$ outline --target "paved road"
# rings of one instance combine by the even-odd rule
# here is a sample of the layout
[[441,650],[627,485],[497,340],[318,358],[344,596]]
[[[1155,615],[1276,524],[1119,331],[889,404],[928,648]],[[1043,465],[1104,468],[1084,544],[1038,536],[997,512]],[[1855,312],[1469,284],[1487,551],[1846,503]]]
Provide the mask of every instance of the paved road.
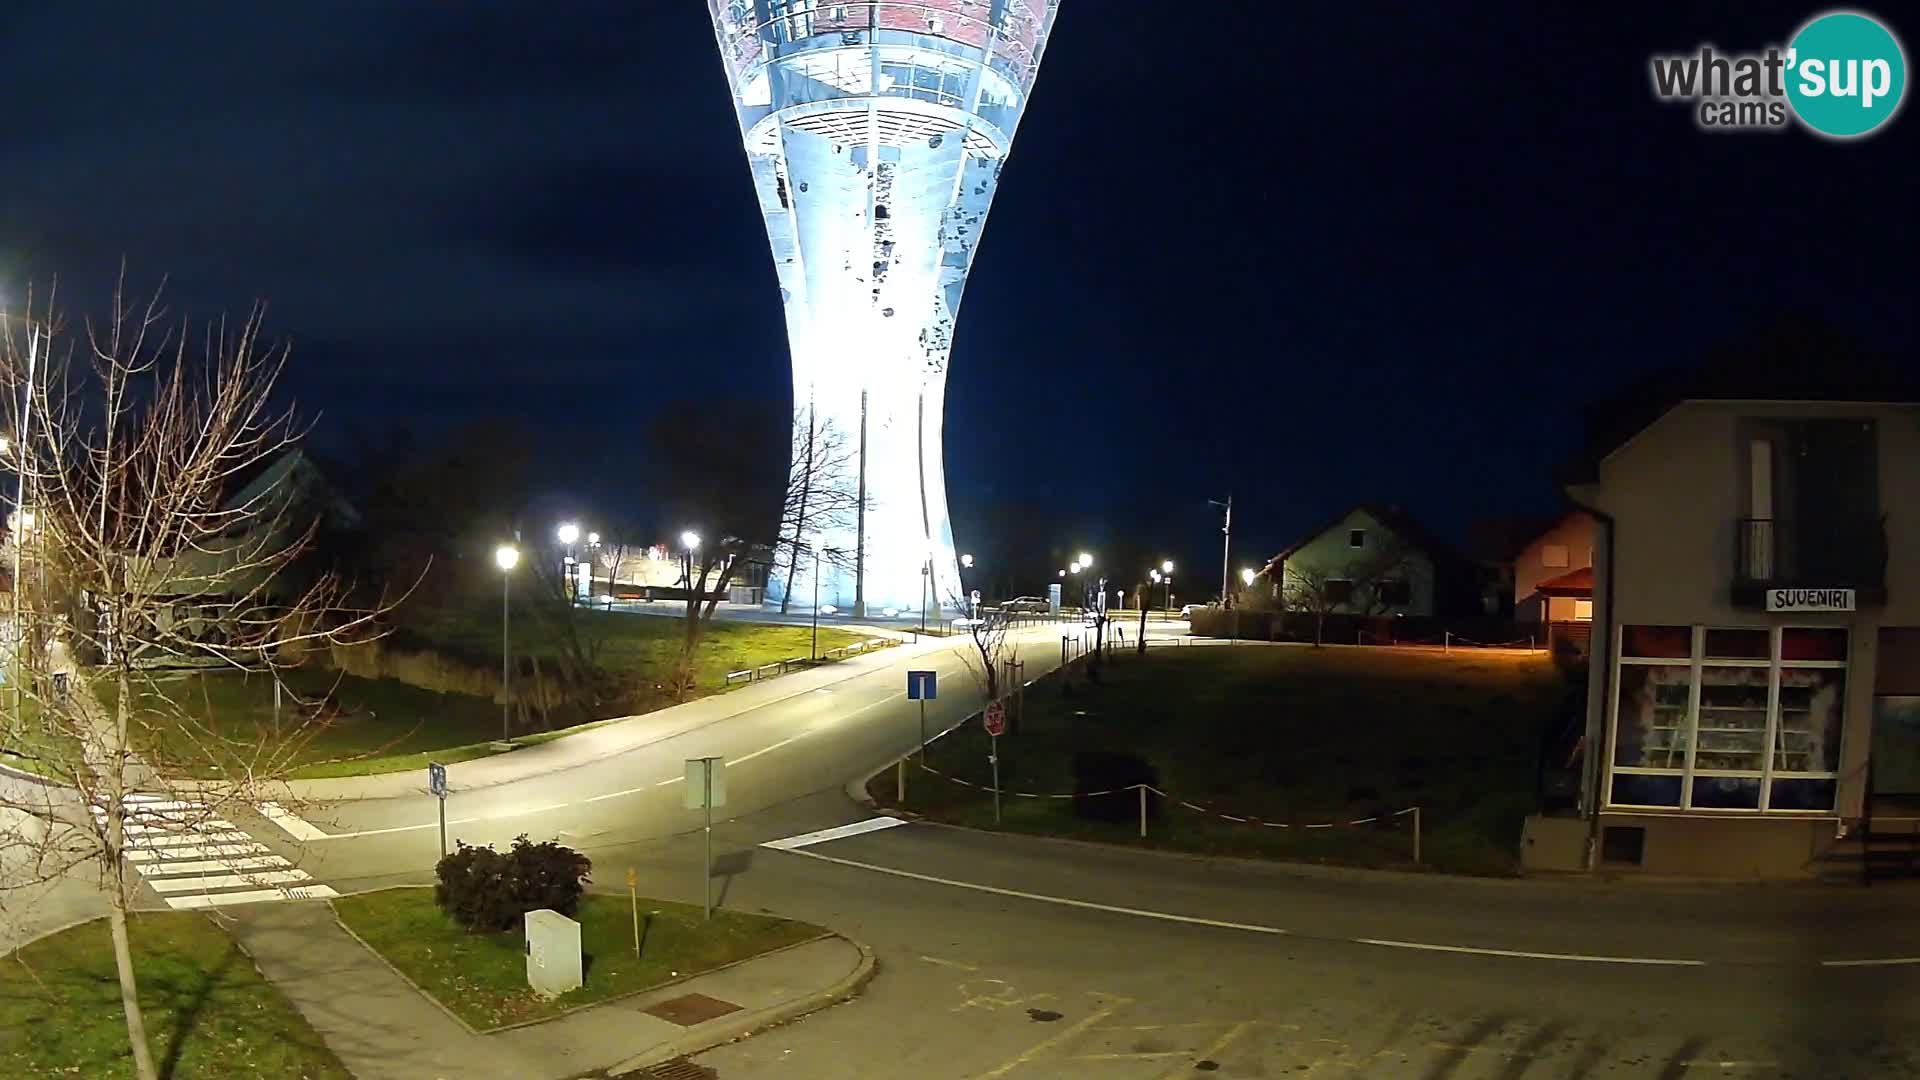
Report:
[[[975,706],[962,640],[894,649],[833,669],[792,676],[606,734],[593,732],[454,771],[453,835],[478,842],[557,836],[593,855],[603,884],[637,867],[649,895],[697,901],[701,884],[697,816],[679,803],[682,759],[716,752],[730,758],[729,807],[716,835],[720,902],[822,922],[875,945],[883,972],[864,999],[705,1057],[725,1080],[755,1078],[1251,1076],[1485,1078],[1624,1076],[1848,1077],[1920,1074],[1909,1019],[1920,1006],[1920,964],[1851,966],[1857,960],[1920,957],[1915,892],[1723,887],[1685,889],[1466,881],[1204,861],[911,824],[781,851],[760,844],[867,818],[841,791],[844,783],[918,743],[917,708],[903,698],[906,668],[938,670],[944,691],[928,714],[932,729],[957,721]],[[300,812],[330,835],[297,839],[305,825],[234,813],[235,825],[340,891],[424,879],[439,846],[433,801],[402,786],[389,796]],[[1032,677],[1058,662],[1060,627],[1038,626],[1022,638]],[[573,755],[560,771],[514,780],[508,768],[555,760],[534,754]]]
[[[914,824],[784,852],[758,846],[791,830],[846,820],[846,800],[827,793],[728,824],[716,839],[723,902],[827,923],[875,946],[882,974],[859,1001],[698,1058],[722,1079],[960,1078],[1368,1077],[1476,1080],[1599,1077],[1843,1078],[1916,1075],[1920,1046],[1908,1020],[1920,1006],[1920,972],[1911,967],[1820,967],[1819,960],[1857,956],[1866,926],[1900,919],[1920,897],[1910,890],[1850,892],[1437,881],[1413,876],[1305,871],[1115,851]],[[700,848],[688,838],[589,849],[608,880],[634,865],[654,894],[697,899]],[[1553,944],[1595,955],[1704,960],[1684,967],[1420,951],[1350,940],[1388,928],[1408,938],[1428,930],[1483,944]],[[1287,934],[1121,913],[1115,907],[1285,929]],[[1076,906],[926,880],[939,878],[1105,906]],[[1903,930],[1881,946],[1912,940]]]

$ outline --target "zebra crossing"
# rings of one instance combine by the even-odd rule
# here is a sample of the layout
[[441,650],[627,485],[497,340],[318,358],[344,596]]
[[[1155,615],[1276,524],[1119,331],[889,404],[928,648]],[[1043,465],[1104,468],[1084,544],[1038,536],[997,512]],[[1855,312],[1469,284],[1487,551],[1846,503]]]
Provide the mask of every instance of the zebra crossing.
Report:
[[[258,841],[230,821],[214,816],[205,804],[144,794],[125,796],[127,810],[125,859],[172,909],[194,909],[272,901],[336,898],[339,894]],[[96,821],[105,821],[105,809],[97,804],[91,807]]]

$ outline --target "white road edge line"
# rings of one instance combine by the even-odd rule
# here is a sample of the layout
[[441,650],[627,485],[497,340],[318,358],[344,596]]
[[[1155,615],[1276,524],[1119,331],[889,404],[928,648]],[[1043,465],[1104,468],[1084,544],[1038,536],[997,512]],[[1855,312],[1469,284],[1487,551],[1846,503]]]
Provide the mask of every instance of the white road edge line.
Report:
[[[860,862],[793,847],[780,847],[781,840],[760,845],[831,863],[919,881],[1039,902],[1173,922],[1272,935],[1291,935],[1290,931],[1281,928],[1119,906],[985,885]],[[1364,944],[1417,950],[1530,959],[1651,966],[1672,966],[1695,967],[1707,966],[1706,961],[1694,959],[1641,958],[1503,950],[1399,941],[1386,939],[1347,939]]]
[[1920,965],[1920,957],[1907,957],[1903,958],[1826,960],[1819,962],[1822,967],[1867,967]]
[[1076,908],[1149,918],[1171,922],[1236,930],[1272,935],[1287,935],[1289,931],[1275,927],[1234,922],[1139,909],[1021,891],[944,878],[844,859],[807,850],[787,848],[792,854],[837,864],[905,878],[992,894]]
[[1363,944],[1395,948],[1462,954],[1545,960],[1649,966],[1674,966],[1693,967],[1706,966],[1706,961],[1690,959],[1652,958],[1522,951],[1401,941],[1386,939],[1357,938],[1353,940]]
[[328,834],[316,826],[288,810],[276,801],[264,801],[255,805],[261,814],[297,840],[308,841],[328,838]]
[[782,850],[792,850],[833,840],[855,836],[905,824],[903,819],[885,816],[879,816],[867,820],[766,842],[759,846]]

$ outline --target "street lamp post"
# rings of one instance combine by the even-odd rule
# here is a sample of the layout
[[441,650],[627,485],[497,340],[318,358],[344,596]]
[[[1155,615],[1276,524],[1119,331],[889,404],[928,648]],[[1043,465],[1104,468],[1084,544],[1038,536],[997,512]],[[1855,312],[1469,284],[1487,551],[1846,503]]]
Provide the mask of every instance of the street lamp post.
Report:
[[571,521],[560,525],[556,531],[558,540],[566,549],[563,561],[563,579],[566,583],[568,605],[573,604],[577,588],[574,581],[577,570],[577,564],[575,545],[580,535],[579,526]]
[[817,640],[818,636],[820,566],[820,551],[816,545],[813,552],[814,558],[812,628],[812,639],[810,649],[810,659],[817,660],[818,656]]
[[687,590],[689,598],[693,598],[694,588],[694,580],[692,575],[694,554],[701,544],[701,537],[696,531],[687,530],[682,533],[680,538],[685,554],[685,577]]
[[1160,568],[1166,590],[1165,599],[1165,608],[1167,613],[1171,615],[1171,584],[1174,568],[1173,560],[1164,560]]
[[495,551],[495,563],[502,572],[503,588],[502,625],[503,658],[502,663],[502,742],[510,739],[511,713],[510,617],[510,593],[511,573],[519,559],[519,552],[513,545],[501,544]]

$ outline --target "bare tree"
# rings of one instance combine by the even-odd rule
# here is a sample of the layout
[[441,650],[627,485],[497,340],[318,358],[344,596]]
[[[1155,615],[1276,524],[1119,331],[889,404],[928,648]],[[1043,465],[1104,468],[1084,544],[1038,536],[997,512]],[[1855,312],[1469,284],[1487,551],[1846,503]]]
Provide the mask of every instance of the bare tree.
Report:
[[[1285,563],[1279,590],[1281,603],[1287,610],[1309,613],[1315,616],[1315,645],[1322,645],[1325,616],[1341,612],[1364,615],[1384,614],[1396,606],[1394,592],[1410,586],[1421,570],[1412,548],[1397,539],[1389,541],[1370,554],[1335,567],[1292,558]],[[1255,593],[1262,603],[1266,594]],[[1272,575],[1272,566],[1262,576]]]
[[1282,591],[1283,601],[1288,610],[1312,614],[1315,619],[1314,643],[1317,648],[1323,644],[1325,617],[1340,609],[1351,597],[1352,582],[1324,567],[1298,564],[1290,561],[1284,565]]
[[[830,419],[818,418],[811,403],[795,410],[791,454],[774,557],[774,573],[785,575],[780,611],[787,614],[791,604],[798,567],[820,535],[850,532],[855,526],[860,501],[855,474],[855,454],[846,437]],[[852,568],[854,553],[833,548],[822,548],[822,559],[842,568]]]
[[[301,435],[292,415],[270,400],[289,351],[262,341],[260,307],[238,323],[216,320],[197,330],[163,310],[158,293],[145,302],[130,301],[122,283],[109,316],[70,341],[51,308],[5,324],[0,363],[20,479],[18,523],[36,562],[15,631],[14,679],[23,697],[9,746],[49,783],[8,787],[0,798],[0,851],[11,869],[0,888],[26,887],[91,868],[103,885],[123,1010],[137,1077],[157,1078],[138,997],[127,916],[135,885],[128,872],[130,836],[202,826],[233,805],[267,797],[265,785],[285,775],[328,717],[317,716],[240,735],[219,726],[136,659],[158,651],[217,667],[279,661],[304,648],[373,636],[371,620],[390,606],[350,612],[343,582],[302,565],[318,523],[272,474]],[[45,639],[45,665],[20,663],[39,639]]]
[[[961,653],[963,661],[988,703],[1000,700],[1003,692],[1001,677],[1008,665],[1018,659],[1018,646],[1011,638],[1012,620],[1005,612],[983,611],[980,618],[966,619],[971,651]],[[967,600],[955,594],[948,597],[949,604],[964,610],[969,605]]]
[[600,566],[607,571],[607,606],[610,611],[617,589],[617,576],[628,555],[630,546],[626,540],[609,536],[596,555]]

